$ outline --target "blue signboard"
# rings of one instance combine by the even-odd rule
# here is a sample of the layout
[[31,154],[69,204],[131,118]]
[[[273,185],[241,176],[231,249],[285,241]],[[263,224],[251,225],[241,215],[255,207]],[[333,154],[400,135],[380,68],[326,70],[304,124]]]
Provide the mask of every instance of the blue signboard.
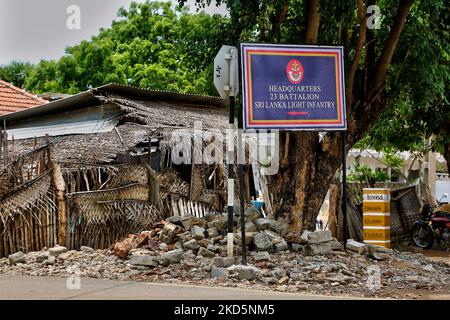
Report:
[[241,58],[243,93],[244,124],[246,129],[276,129],[299,130],[316,130],[325,131],[346,129],[345,112],[345,87],[344,83],[342,47],[305,46],[241,43]]

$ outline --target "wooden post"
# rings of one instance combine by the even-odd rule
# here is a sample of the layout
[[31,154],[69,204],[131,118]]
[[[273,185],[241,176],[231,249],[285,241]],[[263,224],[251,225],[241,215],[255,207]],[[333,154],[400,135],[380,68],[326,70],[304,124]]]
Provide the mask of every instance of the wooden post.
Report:
[[67,214],[65,198],[65,182],[62,174],[60,165],[54,162],[52,163],[53,171],[53,180],[55,191],[57,203],[58,215],[58,244],[64,246],[65,246],[66,242],[67,222]]

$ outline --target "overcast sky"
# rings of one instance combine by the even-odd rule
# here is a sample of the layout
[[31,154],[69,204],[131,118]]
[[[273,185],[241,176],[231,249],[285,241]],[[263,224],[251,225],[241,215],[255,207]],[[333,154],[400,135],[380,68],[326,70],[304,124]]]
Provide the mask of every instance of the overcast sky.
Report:
[[[88,39],[93,35],[97,34],[100,28],[110,26],[120,7],[128,7],[132,0],[0,0],[0,65],[15,60],[27,61],[35,63],[43,59],[59,59],[64,53],[65,47],[79,43],[81,40]],[[71,30],[66,27],[66,22],[70,16],[66,12],[70,5],[78,5],[81,11],[81,30]],[[226,14],[226,9],[222,7],[218,8],[214,5],[205,10],[206,12]],[[194,0],[188,0],[191,11],[195,12]]]

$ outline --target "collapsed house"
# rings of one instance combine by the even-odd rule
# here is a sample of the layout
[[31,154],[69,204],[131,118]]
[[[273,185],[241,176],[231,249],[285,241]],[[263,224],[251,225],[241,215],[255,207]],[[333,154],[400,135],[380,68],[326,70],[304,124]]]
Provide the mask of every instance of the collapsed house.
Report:
[[[228,127],[228,112],[221,98],[150,90],[115,84],[109,84],[88,91],[25,110],[0,117],[3,128],[0,135],[0,257],[18,251],[29,252],[59,244],[75,250],[84,245],[96,248],[106,248],[128,234],[150,228],[153,223],[171,215],[190,215],[200,216],[223,213],[227,202],[227,167],[224,163],[202,164],[172,163],[173,132],[180,132],[184,138],[192,139],[194,123],[200,121],[203,130],[213,129],[224,132]],[[247,165],[245,172],[245,201],[256,195],[256,190],[267,190],[267,186],[257,167]],[[267,202],[268,215],[272,206]],[[222,152],[226,151],[217,149],[213,152]],[[196,146],[192,144],[192,153]]]

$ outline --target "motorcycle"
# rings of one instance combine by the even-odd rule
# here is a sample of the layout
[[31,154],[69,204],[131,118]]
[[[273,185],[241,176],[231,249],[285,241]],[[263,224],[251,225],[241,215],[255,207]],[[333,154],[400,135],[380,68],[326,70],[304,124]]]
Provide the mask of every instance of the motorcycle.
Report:
[[437,208],[432,209],[430,205],[426,204],[419,210],[423,218],[424,219],[414,222],[411,232],[413,245],[421,248],[428,249],[432,247],[435,241],[439,244],[447,243],[447,248],[449,248],[450,240],[450,205],[442,200],[448,198],[447,192],[438,202]]

